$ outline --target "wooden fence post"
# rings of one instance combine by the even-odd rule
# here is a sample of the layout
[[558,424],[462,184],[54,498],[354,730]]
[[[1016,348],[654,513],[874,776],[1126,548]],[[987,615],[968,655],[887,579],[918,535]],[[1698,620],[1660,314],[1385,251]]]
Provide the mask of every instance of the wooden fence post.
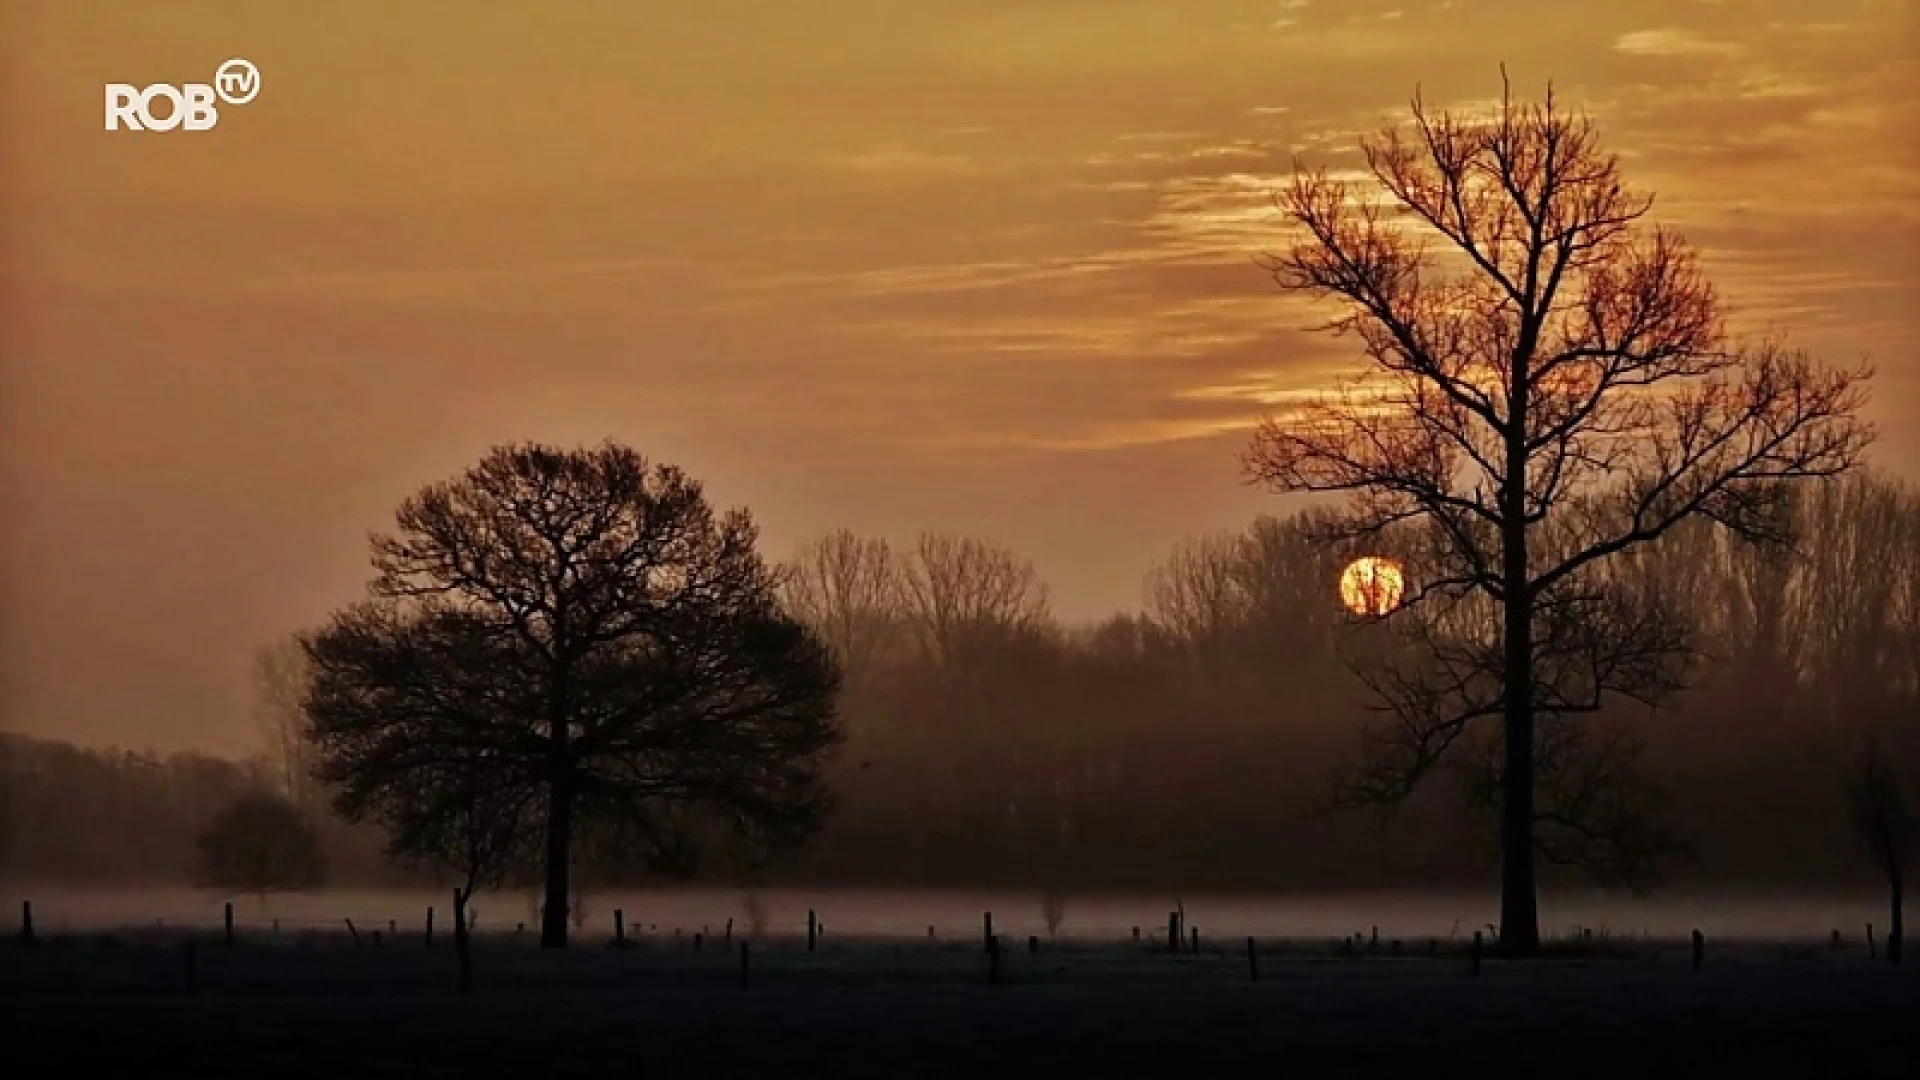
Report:
[[429,905],[426,909],[423,940],[424,946],[430,948],[433,941],[434,919],[434,907]]
[[1180,950],[1180,937],[1181,933],[1179,921],[1179,916],[1177,912],[1168,912],[1168,945],[1170,954],[1178,954]]
[[808,912],[808,952],[815,951],[818,929],[818,924],[815,910],[810,908]]
[[625,948],[625,925],[623,909],[616,908],[613,913],[615,944],[615,948]]
[[21,931],[20,936],[23,945],[32,946],[36,943],[32,912],[31,900],[22,900],[21,905]]
[[1691,932],[1692,971],[1698,972],[1703,967],[1705,950],[1705,941],[1703,933],[1697,929]]
[[1869,958],[1873,959],[1877,958],[1877,951],[1876,940],[1874,934],[1874,928],[1872,923],[1867,923],[1865,929],[1866,940],[1869,951]]
[[1191,955],[1199,955],[1200,949],[1200,933],[1197,927],[1190,928],[1190,947],[1189,951]]
[[1250,935],[1246,940],[1246,950],[1251,982],[1258,983],[1260,978],[1257,948],[1255,938]]
[[1482,952],[1482,931],[1476,930],[1473,936],[1471,951],[1470,970],[1472,975],[1477,977],[1481,974]]
[[224,946],[231,949],[235,944],[234,910],[232,902],[228,901],[224,905],[223,919],[224,931]]
[[991,911],[985,911],[983,915],[983,939],[985,948],[989,951],[994,950],[994,936]]

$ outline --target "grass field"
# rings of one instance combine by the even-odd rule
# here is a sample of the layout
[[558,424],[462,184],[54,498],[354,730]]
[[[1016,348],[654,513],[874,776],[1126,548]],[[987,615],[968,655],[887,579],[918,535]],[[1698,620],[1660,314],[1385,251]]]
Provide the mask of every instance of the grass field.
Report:
[[802,938],[769,939],[752,945],[750,986],[741,987],[738,944],[650,937],[618,951],[597,940],[564,952],[540,952],[527,936],[479,936],[474,951],[475,993],[456,992],[454,954],[444,936],[429,949],[414,935],[355,946],[343,932],[243,937],[229,950],[217,931],[188,938],[162,930],[45,938],[4,949],[8,1076],[140,1075],[361,1076],[995,1076],[1419,1075],[1422,1070],[1532,1076],[1920,1076],[1920,975],[1869,960],[1864,948],[1712,942],[1697,973],[1686,943],[1574,941],[1544,960],[1485,960],[1477,977],[1464,947],[1344,956],[1332,943],[1263,941],[1256,983],[1241,940],[1176,957],[1130,941],[1006,942],[995,986],[982,943],[839,937],[809,953]]

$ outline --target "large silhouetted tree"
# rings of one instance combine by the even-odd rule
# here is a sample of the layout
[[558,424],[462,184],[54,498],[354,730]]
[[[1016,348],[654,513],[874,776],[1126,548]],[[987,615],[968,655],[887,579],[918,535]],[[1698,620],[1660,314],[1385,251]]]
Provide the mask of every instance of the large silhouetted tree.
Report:
[[1483,623],[1434,640],[1453,643],[1395,708],[1394,731],[1372,747],[1387,776],[1380,797],[1397,799],[1455,750],[1466,752],[1483,721],[1497,719],[1503,946],[1518,953],[1537,949],[1538,716],[1566,717],[1596,711],[1614,695],[1655,696],[1675,684],[1685,648],[1669,617],[1609,564],[1691,518],[1708,518],[1754,541],[1782,540],[1782,483],[1853,468],[1872,433],[1855,419],[1867,372],[1827,369],[1776,344],[1740,345],[1727,337],[1715,294],[1680,236],[1645,223],[1652,200],[1630,191],[1586,118],[1561,108],[1550,95],[1539,105],[1503,100],[1489,117],[1429,113],[1416,96],[1411,129],[1391,128],[1362,144],[1372,183],[1362,188],[1321,170],[1299,169],[1279,201],[1300,239],[1271,265],[1281,286],[1331,304],[1330,330],[1358,338],[1369,364],[1355,382],[1262,426],[1245,459],[1251,476],[1277,492],[1340,492],[1350,497],[1341,537],[1373,536],[1406,522],[1419,540],[1409,607],[1453,606],[1453,620]]
[[574,451],[527,444],[495,450],[458,478],[426,488],[400,506],[395,533],[374,537],[374,600],[345,612],[307,640],[314,675],[307,708],[327,778],[339,786],[343,811],[385,819],[399,847],[479,865],[483,879],[517,858],[537,861],[544,876],[543,946],[566,943],[571,865],[576,858],[686,866],[699,842],[727,837],[757,852],[796,841],[816,828],[831,801],[820,768],[839,738],[835,712],[838,674],[828,647],[779,609],[775,576],[756,553],[756,530],[745,511],[714,514],[696,481],[617,445]]

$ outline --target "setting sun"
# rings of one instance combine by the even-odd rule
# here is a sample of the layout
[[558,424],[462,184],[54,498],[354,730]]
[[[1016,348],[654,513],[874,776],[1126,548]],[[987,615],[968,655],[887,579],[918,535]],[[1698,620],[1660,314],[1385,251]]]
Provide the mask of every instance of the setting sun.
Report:
[[1404,576],[1401,566],[1393,560],[1381,557],[1367,556],[1352,561],[1343,571],[1339,583],[1341,601],[1348,610],[1357,615],[1384,616],[1399,606],[1404,594]]

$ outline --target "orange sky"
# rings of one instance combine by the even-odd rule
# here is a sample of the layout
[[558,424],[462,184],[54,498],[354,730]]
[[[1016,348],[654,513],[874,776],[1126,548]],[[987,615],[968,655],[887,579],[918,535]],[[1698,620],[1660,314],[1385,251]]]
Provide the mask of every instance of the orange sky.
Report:
[[[1417,82],[1439,103],[1494,95],[1502,60],[1527,94],[1548,79],[1595,114],[1636,182],[1660,193],[1655,214],[1695,240],[1740,320],[1839,359],[1874,359],[1881,465],[1920,474],[1920,315],[1920,85],[1901,67],[1920,43],[1909,3],[1217,0],[783,0],[137,4],[0,0],[0,727],[99,742],[244,748],[249,651],[355,597],[366,576],[364,539],[404,494],[505,440],[624,441],[703,476],[717,500],[755,508],[774,556],[837,524],[905,539],[921,527],[977,532],[1034,556],[1069,618],[1136,604],[1141,573],[1182,534],[1232,527],[1275,503],[1240,486],[1234,453],[1274,395],[1324,384],[1354,358],[1350,346],[1302,333],[1314,315],[1277,295],[1251,259],[1282,244],[1268,196],[1294,155],[1350,169],[1354,134],[1400,112]],[[104,133],[102,83],[200,82],[235,54],[259,65],[264,91],[201,135]]]

